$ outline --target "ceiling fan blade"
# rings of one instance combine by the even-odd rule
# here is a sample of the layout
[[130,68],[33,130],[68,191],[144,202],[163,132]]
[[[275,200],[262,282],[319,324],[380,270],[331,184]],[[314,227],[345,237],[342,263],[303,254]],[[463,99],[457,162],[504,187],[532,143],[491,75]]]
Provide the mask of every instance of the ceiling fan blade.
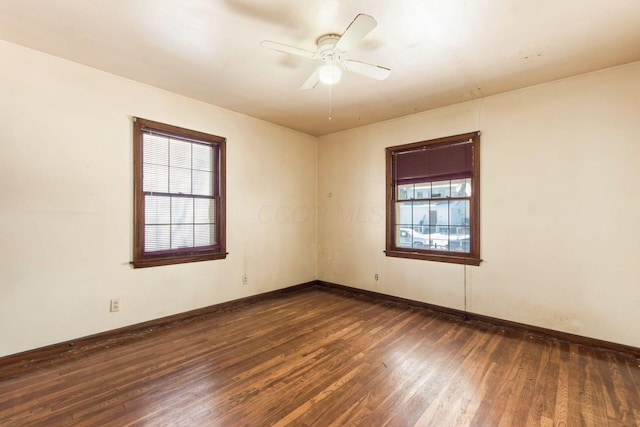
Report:
[[267,40],[263,40],[260,45],[264,48],[278,51],[295,55],[313,59],[317,57],[317,53],[303,49],[271,41]]
[[309,90],[315,88],[319,81],[319,68],[316,68],[316,69],[309,77],[301,87],[301,89],[305,90]]
[[358,14],[342,35],[336,44],[335,48],[343,52],[347,52],[359,41],[378,25],[376,21],[373,17],[365,14]]
[[343,64],[345,70],[349,71],[370,77],[379,80],[385,80],[390,74],[390,69],[383,67],[375,65],[365,63],[353,60],[346,60]]

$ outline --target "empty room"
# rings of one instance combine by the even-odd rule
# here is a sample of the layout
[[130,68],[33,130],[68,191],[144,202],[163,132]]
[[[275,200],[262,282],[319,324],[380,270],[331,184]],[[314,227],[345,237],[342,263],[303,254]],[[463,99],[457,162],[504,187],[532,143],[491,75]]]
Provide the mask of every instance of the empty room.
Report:
[[0,0],[0,426],[640,426],[640,142],[640,3],[636,0],[590,1],[291,0]]

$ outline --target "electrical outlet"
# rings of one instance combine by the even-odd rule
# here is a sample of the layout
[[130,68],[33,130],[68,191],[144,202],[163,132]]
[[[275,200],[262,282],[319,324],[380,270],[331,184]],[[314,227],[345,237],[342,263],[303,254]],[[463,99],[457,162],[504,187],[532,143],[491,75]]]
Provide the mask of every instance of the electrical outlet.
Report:
[[374,276],[375,281],[378,281],[379,280],[379,276],[377,272]]
[[117,299],[111,299],[110,302],[110,312],[119,312],[120,310],[120,302],[119,298],[115,298]]
[[242,277],[242,284],[246,286],[247,284],[248,286],[248,275],[246,274],[245,273]]

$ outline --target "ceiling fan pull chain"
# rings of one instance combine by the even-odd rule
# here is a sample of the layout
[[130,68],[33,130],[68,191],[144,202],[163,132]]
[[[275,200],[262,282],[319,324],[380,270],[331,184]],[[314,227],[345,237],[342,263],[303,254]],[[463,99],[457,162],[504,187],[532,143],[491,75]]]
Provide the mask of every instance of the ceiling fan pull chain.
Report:
[[329,89],[329,115],[328,119],[331,120],[332,120],[332,87],[330,84]]

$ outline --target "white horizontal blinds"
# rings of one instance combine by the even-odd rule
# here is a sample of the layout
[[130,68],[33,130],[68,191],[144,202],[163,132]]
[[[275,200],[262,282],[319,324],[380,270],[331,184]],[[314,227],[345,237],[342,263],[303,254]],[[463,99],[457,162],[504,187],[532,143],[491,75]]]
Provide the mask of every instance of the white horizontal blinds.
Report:
[[143,186],[145,211],[145,252],[154,252],[216,246],[217,242],[216,229],[216,210],[217,201],[215,187],[215,146],[208,144],[144,130],[143,135]]
[[147,133],[143,133],[143,192],[154,192],[169,193],[169,138]]

